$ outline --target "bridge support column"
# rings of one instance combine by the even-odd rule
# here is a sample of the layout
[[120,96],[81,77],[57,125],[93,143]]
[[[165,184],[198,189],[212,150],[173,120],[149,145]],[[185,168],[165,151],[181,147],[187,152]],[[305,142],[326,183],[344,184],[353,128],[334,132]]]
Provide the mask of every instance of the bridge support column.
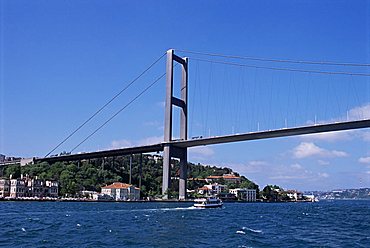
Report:
[[187,152],[185,149],[184,154],[180,160],[180,170],[179,187],[179,200],[184,200],[186,199],[187,191]]
[[171,149],[170,145],[166,145],[165,147],[164,145],[163,158],[163,174],[162,187],[162,191],[163,199],[168,199],[168,190],[170,186],[171,172],[171,158],[170,153],[171,155]]
[[[166,78],[166,92],[165,113],[164,136],[164,142],[172,142],[172,110],[173,104],[181,109],[180,120],[180,140],[187,140],[187,113],[188,85],[188,58],[181,58],[174,54],[174,50],[168,50],[167,53]],[[179,194],[179,199],[182,200],[186,198],[186,189],[187,167],[187,148],[177,148],[174,146],[168,144],[164,146],[163,157],[163,171],[162,194],[164,199],[168,199],[168,189],[170,188],[171,172],[171,158],[176,157],[180,159],[180,171]],[[181,91],[181,100],[173,95],[173,67],[174,61],[182,65]]]

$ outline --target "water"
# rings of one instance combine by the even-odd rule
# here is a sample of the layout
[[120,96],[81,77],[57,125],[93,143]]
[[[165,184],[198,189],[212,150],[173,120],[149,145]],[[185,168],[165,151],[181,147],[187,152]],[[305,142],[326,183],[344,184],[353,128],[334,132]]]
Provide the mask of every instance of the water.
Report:
[[332,202],[306,203],[279,203],[275,204],[251,203],[225,203],[223,209],[195,209],[191,207],[192,203],[109,203],[45,202],[0,202],[0,246],[5,247],[370,247],[370,201],[334,201]]

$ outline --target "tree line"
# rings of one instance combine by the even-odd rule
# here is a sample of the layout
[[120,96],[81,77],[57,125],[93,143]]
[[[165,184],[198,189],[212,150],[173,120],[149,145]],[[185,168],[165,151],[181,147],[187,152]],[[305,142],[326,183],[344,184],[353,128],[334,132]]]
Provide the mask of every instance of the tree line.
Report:
[[[14,165],[10,165],[2,168],[0,172],[0,176],[7,178],[20,178],[21,174],[25,176],[47,180],[57,180],[59,183],[59,192],[61,196],[78,196],[82,190],[96,191],[100,192],[101,187],[118,181],[119,182],[129,183],[130,179],[130,155],[110,158],[85,160],[76,162],[58,162],[51,164],[44,162],[26,166]],[[162,174],[162,159],[154,159],[149,155],[132,155],[131,178],[131,184],[141,188],[141,197],[156,197],[161,196]],[[188,163],[188,178],[199,179],[204,179],[210,175],[219,176],[233,173],[238,176],[239,174],[226,167],[220,168],[220,167]],[[171,187],[169,191],[173,192],[178,192],[178,188],[179,164],[177,160],[173,160],[171,167]],[[226,182],[222,179],[218,182],[224,184],[231,188],[239,187],[246,188],[258,189],[258,185],[241,175],[241,181],[238,185]],[[196,189],[203,186],[205,182],[201,180],[189,180],[187,188]],[[176,193],[171,195],[176,198]]]

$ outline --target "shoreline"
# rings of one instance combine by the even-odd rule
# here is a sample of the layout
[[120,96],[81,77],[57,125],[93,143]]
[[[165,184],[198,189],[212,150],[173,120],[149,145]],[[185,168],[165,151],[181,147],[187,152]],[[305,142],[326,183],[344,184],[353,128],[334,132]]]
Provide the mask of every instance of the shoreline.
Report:
[[[125,201],[105,200],[97,200],[81,198],[0,198],[0,202],[86,202],[91,203],[100,202],[123,203],[179,203],[190,203],[194,202],[194,199],[178,200],[174,199],[168,200],[157,199],[147,200]],[[252,202],[248,201],[224,201],[224,203],[314,203],[311,201],[279,201],[275,202],[263,201],[256,201]],[[361,199],[336,199],[339,200],[363,200]]]

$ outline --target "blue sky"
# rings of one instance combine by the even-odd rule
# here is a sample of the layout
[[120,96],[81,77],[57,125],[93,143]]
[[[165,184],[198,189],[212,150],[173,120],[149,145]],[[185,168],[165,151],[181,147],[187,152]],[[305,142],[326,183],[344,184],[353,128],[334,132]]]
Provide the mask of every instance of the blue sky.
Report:
[[[235,1],[231,2],[215,1],[163,1],[159,4],[151,1],[4,1],[0,3],[1,32],[0,69],[0,153],[12,156],[43,156],[158,57],[170,48],[235,55],[303,60],[349,62],[370,64],[370,1],[278,1]],[[322,122],[370,117],[370,77],[322,75],[234,67],[198,61],[194,58],[219,59],[178,52],[182,56],[190,56],[189,94],[190,104],[189,136],[208,136],[279,128]],[[290,189],[308,190],[359,187],[370,187],[370,129],[356,131],[266,140],[196,148],[189,151],[189,161],[231,167],[264,187],[267,183],[277,184]],[[159,142],[163,139],[163,122],[164,80],[161,80],[146,94],[80,147],[76,151],[89,151]],[[58,151],[69,150],[131,99],[166,69],[163,59],[158,65],[113,103],[108,109],[61,147]],[[235,63],[317,70],[347,71],[370,73],[369,67],[349,67],[287,64],[233,60]]]

